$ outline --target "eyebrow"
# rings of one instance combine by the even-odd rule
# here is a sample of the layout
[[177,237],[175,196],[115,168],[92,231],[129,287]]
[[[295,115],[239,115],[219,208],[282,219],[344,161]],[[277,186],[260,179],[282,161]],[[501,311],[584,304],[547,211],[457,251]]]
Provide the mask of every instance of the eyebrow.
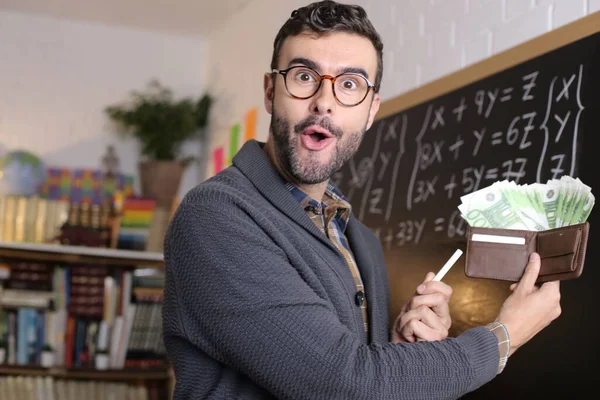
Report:
[[[300,64],[316,70],[320,71],[319,65],[315,62],[309,59],[302,57],[293,58],[288,64],[288,67],[291,67],[293,65]],[[369,75],[365,69],[360,67],[345,67],[340,70],[339,74],[348,73],[354,73],[363,75],[365,78],[369,79]]]
[[369,79],[369,76],[366,70],[362,68],[358,67],[346,67],[345,69],[344,67],[341,73],[355,73],[363,75],[365,78]]

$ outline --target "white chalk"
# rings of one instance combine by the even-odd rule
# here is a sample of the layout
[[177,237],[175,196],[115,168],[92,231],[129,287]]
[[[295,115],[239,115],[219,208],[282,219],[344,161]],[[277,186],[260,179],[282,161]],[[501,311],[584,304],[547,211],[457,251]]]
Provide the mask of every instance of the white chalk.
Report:
[[432,281],[440,281],[450,269],[456,262],[463,252],[459,249],[458,248],[455,252],[448,260],[440,270],[435,276]]

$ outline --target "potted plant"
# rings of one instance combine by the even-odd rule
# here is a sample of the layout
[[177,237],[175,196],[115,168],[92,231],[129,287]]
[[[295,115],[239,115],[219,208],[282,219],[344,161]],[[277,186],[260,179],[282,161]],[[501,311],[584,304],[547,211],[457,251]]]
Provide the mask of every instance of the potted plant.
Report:
[[213,100],[209,94],[205,94],[197,99],[185,98],[177,100],[170,89],[166,88],[158,80],[151,80],[144,91],[132,91],[128,102],[111,105],[105,108],[105,113],[116,126],[117,131],[123,135],[135,138],[140,142],[142,156],[139,165],[140,187],[142,196],[154,199],[158,207],[169,208],[178,190],[184,170],[196,157],[182,157],[182,144],[191,139],[201,140],[208,122],[208,117]]
[[54,363],[54,351],[53,347],[49,344],[44,344],[41,354],[41,366],[45,368],[53,367]]
[[6,352],[7,347],[6,342],[3,338],[0,338],[0,364],[2,364],[5,362],[6,356],[7,350]]
[[107,349],[99,349],[96,351],[95,358],[95,368],[99,370],[105,370],[109,368],[109,354]]

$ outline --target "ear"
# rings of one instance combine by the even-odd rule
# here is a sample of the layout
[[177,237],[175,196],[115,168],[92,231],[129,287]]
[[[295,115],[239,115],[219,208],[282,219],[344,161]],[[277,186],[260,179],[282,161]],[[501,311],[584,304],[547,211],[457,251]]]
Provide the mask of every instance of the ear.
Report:
[[367,130],[371,127],[374,121],[374,119],[379,109],[380,105],[380,95],[379,93],[375,93],[373,98],[369,112],[368,122],[367,126]]
[[272,114],[273,105],[274,85],[274,80],[272,77],[272,73],[265,73],[264,78],[263,84],[264,94],[264,102],[266,111],[270,114]]

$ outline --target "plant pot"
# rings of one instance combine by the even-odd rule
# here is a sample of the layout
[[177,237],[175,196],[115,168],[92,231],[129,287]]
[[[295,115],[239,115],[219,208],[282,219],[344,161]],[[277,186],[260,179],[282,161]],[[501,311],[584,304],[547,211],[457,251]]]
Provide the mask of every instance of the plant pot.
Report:
[[185,168],[184,164],[178,161],[159,161],[151,160],[139,162],[139,167],[141,190],[141,195],[146,198],[154,199],[156,203],[148,236],[145,250],[159,252],[163,251],[164,236],[168,227],[171,213],[171,209],[174,199],[177,194]]
[[54,364],[54,353],[53,351],[45,350],[47,351],[42,351],[41,355],[41,359],[40,362],[42,367],[47,368],[52,367]]
[[139,162],[140,190],[143,197],[155,199],[157,207],[165,208],[169,209],[179,189],[182,177],[186,167],[180,161],[148,160]]
[[109,355],[104,353],[99,353],[101,354],[96,354],[95,359],[95,365],[96,369],[100,370],[104,370],[108,369],[109,365]]

